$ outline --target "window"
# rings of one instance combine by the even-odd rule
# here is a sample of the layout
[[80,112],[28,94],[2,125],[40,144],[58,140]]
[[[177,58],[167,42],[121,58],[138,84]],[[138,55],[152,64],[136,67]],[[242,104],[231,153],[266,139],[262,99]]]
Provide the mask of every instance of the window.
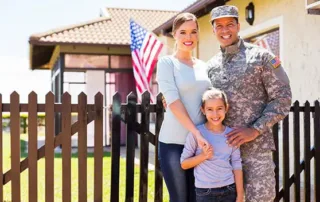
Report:
[[86,93],[86,74],[83,72],[64,72],[64,81],[63,86],[64,92],[68,92],[71,96],[71,102],[75,104],[79,103],[78,102],[78,95],[82,92]]
[[271,30],[267,32],[245,39],[246,42],[252,43],[265,48],[272,52],[275,55],[279,57],[280,57],[280,47],[279,40],[279,29],[274,29],[276,30]]

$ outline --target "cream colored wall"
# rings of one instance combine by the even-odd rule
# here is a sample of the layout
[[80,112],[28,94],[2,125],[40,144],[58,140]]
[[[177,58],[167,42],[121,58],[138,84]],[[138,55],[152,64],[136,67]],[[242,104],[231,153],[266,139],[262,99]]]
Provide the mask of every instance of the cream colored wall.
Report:
[[162,50],[159,55],[159,57],[166,55],[172,54],[174,50],[174,44],[175,42],[173,38],[171,37],[165,36],[161,34],[158,37],[158,38],[164,45],[163,49]]
[[212,27],[209,21],[211,19],[210,18],[209,14],[198,19],[200,29],[199,34],[199,58],[202,60],[207,61],[219,51],[219,46],[218,42],[215,37],[212,30]]

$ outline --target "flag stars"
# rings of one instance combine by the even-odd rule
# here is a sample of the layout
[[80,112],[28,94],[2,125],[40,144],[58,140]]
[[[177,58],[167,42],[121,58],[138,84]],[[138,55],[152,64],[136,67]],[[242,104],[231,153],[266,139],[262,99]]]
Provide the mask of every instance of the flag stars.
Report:
[[131,37],[131,50],[134,50],[139,49],[139,51],[141,47],[144,39],[147,33],[147,30],[146,30],[139,25],[137,24],[132,20],[130,21]]

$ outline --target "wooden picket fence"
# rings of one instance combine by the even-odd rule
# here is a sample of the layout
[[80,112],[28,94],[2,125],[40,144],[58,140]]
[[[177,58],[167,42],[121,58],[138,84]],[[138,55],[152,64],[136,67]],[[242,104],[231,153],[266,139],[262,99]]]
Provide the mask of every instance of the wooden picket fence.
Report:
[[[310,106],[310,102],[306,101],[302,107],[298,101],[296,101],[290,110],[290,114],[280,123],[276,124],[273,129],[273,132],[277,150],[274,154],[274,161],[276,165],[275,173],[277,182],[276,187],[277,195],[275,201],[280,201],[281,199],[286,202],[291,200],[298,201],[320,201],[320,175],[319,171],[320,167],[320,112],[319,101],[314,101],[314,106]],[[282,134],[279,133],[279,126],[282,125]],[[289,190],[292,186],[294,187],[293,193]],[[282,166],[282,173],[279,172],[279,167]],[[280,187],[280,181],[282,181],[282,187]],[[301,113],[303,116],[303,120],[301,120]],[[283,150],[280,155],[279,150]],[[311,167],[311,163],[313,163],[313,168]],[[281,148],[279,143],[282,143]],[[279,164],[282,160],[282,165]],[[301,152],[301,146],[303,149]]]
[[[3,146],[2,116],[0,116],[0,179],[0,201],[4,201],[3,196],[3,187],[9,182],[11,182],[11,199],[13,202],[24,201],[38,201],[38,178],[37,173],[38,169],[37,162],[40,158],[45,158],[45,202],[54,201],[54,149],[60,145],[62,149],[62,200],[71,202],[71,136],[78,132],[78,165],[78,174],[78,194],[79,201],[87,201],[87,124],[94,121],[94,194],[94,201],[102,201],[102,175],[103,143],[103,96],[99,92],[95,97],[95,104],[87,104],[87,96],[82,92],[78,98],[78,104],[71,104],[71,96],[67,93],[63,94],[61,104],[54,103],[54,96],[51,92],[46,95],[46,104],[37,104],[37,95],[33,92],[29,94],[28,104],[20,104],[18,93],[15,92],[10,95],[10,104],[3,104],[1,94],[0,97],[0,112],[10,112],[10,127],[11,149],[11,169],[3,174]],[[28,112],[28,156],[20,162],[20,112]],[[37,149],[37,112],[45,112],[45,145]],[[28,168],[28,184],[28,199],[21,198],[21,183],[20,174]],[[54,123],[55,121],[55,113],[61,113],[61,131],[55,131]],[[78,121],[71,125],[71,112],[78,113]]]
[[[95,104],[87,104],[87,98],[85,94],[80,94],[78,98],[78,104],[71,104],[71,96],[66,92],[62,97],[62,103],[54,103],[54,96],[51,92],[47,94],[45,104],[37,104],[37,96],[34,92],[30,94],[28,104],[20,104],[18,95],[15,91],[10,98],[10,103],[3,103],[0,94],[0,112],[10,112],[11,164],[11,169],[3,174],[3,148],[2,119],[0,115],[0,182],[0,201],[3,201],[3,187],[11,181],[11,198],[13,202],[26,200],[21,198],[20,187],[21,183],[20,174],[28,168],[28,174],[29,192],[27,201],[38,201],[37,173],[38,169],[37,162],[40,158],[45,158],[45,201],[54,201],[54,148],[61,146],[62,150],[62,201],[71,201],[71,136],[78,132],[78,195],[79,201],[87,201],[87,124],[94,121],[94,201],[103,201],[103,194],[103,145],[103,96],[99,92],[95,97]],[[155,167],[154,178],[154,202],[163,202],[163,180],[158,160],[158,136],[165,112],[161,100],[161,94],[157,96],[157,101],[154,105],[150,103],[150,94],[146,92],[142,96],[142,102],[138,103],[135,95],[131,92],[127,97],[126,103],[122,103],[120,94],[116,93],[113,98],[112,117],[111,166],[111,186],[104,189],[110,189],[110,201],[115,202],[120,201],[120,175],[125,175],[126,180],[125,187],[125,201],[135,201],[134,190],[135,149],[137,148],[137,139],[140,138],[139,195],[139,202],[148,202],[148,186],[149,182],[148,175],[148,163],[153,163]],[[299,102],[295,102],[291,108],[289,116],[272,128],[276,143],[277,150],[274,154],[274,159],[276,166],[275,170],[277,182],[275,189],[277,194],[275,201],[320,201],[320,173],[316,171],[320,170],[320,112],[319,101],[315,101],[312,107],[308,101],[301,107]],[[28,112],[28,157],[20,162],[20,116],[20,112]],[[37,112],[45,112],[45,145],[37,150]],[[126,124],[126,165],[125,173],[120,173],[120,156],[121,122]],[[54,126],[56,113],[61,114],[61,131],[56,131]],[[155,162],[149,162],[149,143],[155,146]],[[154,116],[155,132],[150,132],[150,116]],[[78,113],[78,120],[71,125],[71,113]]]
[[[121,121],[126,123],[126,171],[125,175],[126,179],[125,196],[125,201],[134,201],[134,163],[136,143],[137,138],[140,138],[140,155],[139,157],[140,161],[139,202],[147,202],[148,190],[148,180],[149,146],[149,142],[155,146],[155,162],[151,162],[155,165],[154,188],[154,201],[159,202],[163,201],[163,180],[158,159],[158,137],[164,114],[163,106],[161,100],[161,94],[158,95],[156,104],[150,104],[150,94],[146,92],[142,94],[142,99],[141,104],[137,102],[137,97],[131,92],[127,97],[127,102],[122,104],[120,94],[116,93],[113,97],[112,114],[112,141],[111,146],[112,150],[111,153],[112,157],[111,170],[111,196],[110,201],[115,202],[119,202],[119,188],[120,166],[119,158],[120,154],[120,145]],[[149,131],[150,123],[150,113],[156,113],[155,130],[155,135]],[[139,114],[141,118],[140,123],[137,119]]]

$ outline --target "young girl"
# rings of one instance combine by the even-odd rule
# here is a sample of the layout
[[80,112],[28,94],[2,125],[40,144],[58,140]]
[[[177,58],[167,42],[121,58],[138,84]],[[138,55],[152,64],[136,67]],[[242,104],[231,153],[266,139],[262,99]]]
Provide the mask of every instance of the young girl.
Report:
[[188,134],[184,148],[181,157],[181,167],[184,169],[194,168],[196,195],[197,202],[214,202],[218,201],[225,202],[243,202],[243,181],[241,160],[239,148],[232,148],[227,145],[225,135],[233,130],[232,129],[223,125],[223,121],[226,115],[228,109],[228,105],[226,95],[221,91],[215,88],[211,88],[203,93],[201,111],[206,116],[207,122],[197,126],[198,129],[204,137],[213,147],[204,147],[200,149],[194,136],[190,133]]

